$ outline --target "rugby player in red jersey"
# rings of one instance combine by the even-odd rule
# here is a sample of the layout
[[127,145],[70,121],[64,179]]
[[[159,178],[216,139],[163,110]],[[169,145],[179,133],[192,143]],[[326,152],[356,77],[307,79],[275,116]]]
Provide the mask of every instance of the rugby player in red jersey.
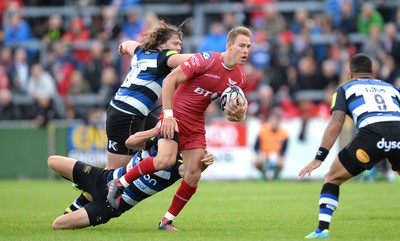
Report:
[[[174,196],[170,207],[159,225],[159,229],[164,230],[177,231],[172,222],[196,191],[201,175],[202,166],[201,159],[205,154],[206,145],[205,128],[205,112],[209,104],[218,97],[228,87],[234,85],[244,88],[246,81],[246,77],[241,67],[247,60],[251,45],[251,32],[248,28],[240,26],[230,30],[227,37],[226,51],[221,53],[211,51],[199,53],[194,55],[174,70],[164,79],[162,92],[163,112],[160,117],[159,128],[158,153],[156,157],[149,157],[141,162],[122,177],[109,182],[107,199],[113,208],[118,208],[119,202],[124,189],[136,179],[149,173],[164,169],[174,164],[173,161],[179,149],[182,155],[187,169],[180,186]],[[231,99],[226,106],[224,111],[229,121],[237,122],[244,119],[247,111],[247,102],[237,104]]]

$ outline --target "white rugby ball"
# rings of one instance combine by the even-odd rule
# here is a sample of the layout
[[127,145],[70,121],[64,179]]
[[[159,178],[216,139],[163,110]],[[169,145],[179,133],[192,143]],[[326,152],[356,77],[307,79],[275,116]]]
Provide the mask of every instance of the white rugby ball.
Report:
[[220,98],[220,104],[222,111],[224,111],[228,101],[231,99],[233,99],[236,103],[238,105],[245,103],[245,96],[243,90],[238,86],[232,85],[234,86],[230,86],[223,91]]

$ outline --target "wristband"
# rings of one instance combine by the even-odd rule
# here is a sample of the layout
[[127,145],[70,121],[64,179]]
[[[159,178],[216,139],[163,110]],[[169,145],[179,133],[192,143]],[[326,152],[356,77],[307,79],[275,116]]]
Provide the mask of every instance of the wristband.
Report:
[[315,156],[315,159],[322,161],[324,161],[328,154],[329,154],[329,150],[327,150],[327,149],[323,147],[319,147],[319,148]]
[[164,115],[165,119],[167,117],[173,117],[173,113],[172,109],[165,109],[164,111]]

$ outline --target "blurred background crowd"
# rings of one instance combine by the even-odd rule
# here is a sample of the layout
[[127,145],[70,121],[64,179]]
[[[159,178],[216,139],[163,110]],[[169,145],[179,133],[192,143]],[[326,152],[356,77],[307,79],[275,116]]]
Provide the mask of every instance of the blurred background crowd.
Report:
[[[398,85],[399,79],[400,44],[398,33],[400,26],[400,7],[393,1],[367,1],[353,0],[287,1],[259,0],[227,1],[212,0],[208,2],[164,1],[116,0],[47,1],[43,0],[3,0],[0,4],[0,118],[4,120],[22,119],[35,120],[40,125],[51,119],[64,119],[87,118],[87,107],[96,107],[104,110],[128,71],[130,58],[117,56],[117,47],[120,42],[129,39],[138,40],[161,19],[173,24],[179,24],[188,17],[190,21],[185,25],[184,52],[194,52],[211,50],[224,52],[227,30],[236,25],[246,25],[253,30],[253,45],[248,63],[244,66],[248,79],[248,87],[244,90],[249,101],[249,115],[264,119],[273,108],[280,107],[285,118],[300,116],[307,118],[314,116],[329,116],[330,95],[336,86],[347,79],[347,62],[355,52],[363,52],[374,58],[376,77]],[[209,115],[221,115],[217,104],[209,109]],[[159,10],[166,6],[178,9],[173,14]],[[200,18],[195,16],[199,9],[203,10]]]

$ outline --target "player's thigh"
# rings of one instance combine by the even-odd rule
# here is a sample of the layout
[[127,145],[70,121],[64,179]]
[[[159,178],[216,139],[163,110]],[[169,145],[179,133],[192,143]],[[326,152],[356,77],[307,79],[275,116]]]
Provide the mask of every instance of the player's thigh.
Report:
[[347,170],[339,160],[338,158],[335,158],[331,165],[331,166],[328,172],[325,176],[325,183],[331,183],[339,185],[346,181],[347,180],[353,177],[353,175],[349,172]]
[[48,158],[48,166],[56,172],[60,174],[62,176],[70,180],[72,180],[73,176],[73,168],[77,160],[67,157],[55,155],[53,155]]
[[130,160],[132,159],[133,155],[129,155],[113,153],[107,151],[107,167],[106,165],[105,169],[116,169],[121,167],[127,165]]
[[159,170],[164,169],[169,166],[173,165],[175,163],[178,150],[178,143],[174,140],[162,138],[158,140],[158,151],[157,155],[154,160],[154,164],[156,169]]
[[83,228],[89,226],[90,224],[89,218],[87,212],[84,208],[81,208],[76,211],[60,216],[53,222],[53,229],[66,229]]
[[181,151],[183,159],[184,164],[186,169],[185,177],[188,175],[200,175],[203,165],[202,161],[201,160],[205,154],[205,150],[200,148],[195,148],[197,149],[189,149],[183,150]]

